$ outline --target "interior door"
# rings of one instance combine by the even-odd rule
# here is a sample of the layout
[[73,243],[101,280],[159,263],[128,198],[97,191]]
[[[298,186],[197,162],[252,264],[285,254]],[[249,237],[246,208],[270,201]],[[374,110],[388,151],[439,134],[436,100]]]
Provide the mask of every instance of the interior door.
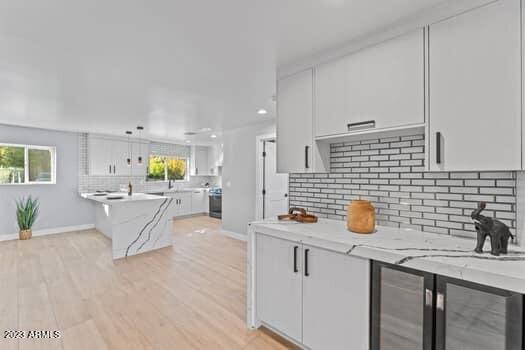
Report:
[[303,261],[303,342],[309,349],[357,349],[369,349],[369,324],[370,260],[361,259],[309,246],[303,245],[304,254]]
[[300,263],[301,249],[300,244],[256,233],[256,291],[257,319],[271,326],[297,341],[300,342],[302,338],[302,326],[301,322],[302,306],[302,295],[301,291],[302,277],[300,270]]
[[436,350],[453,350],[457,349],[466,350],[522,350],[523,300],[523,296],[520,294],[454,279],[437,276],[437,288],[436,313],[437,317],[436,330]]
[[372,305],[371,350],[433,350],[433,301],[434,279],[432,274],[388,264],[379,263],[374,261],[372,275]]
[[313,168],[313,77],[313,71],[310,69],[279,80],[277,90],[277,170],[279,173],[302,172],[311,172]]
[[430,153],[430,170],[456,171],[481,170],[521,170],[521,57],[520,0],[506,0],[494,2],[432,25],[429,30],[429,56],[430,132],[429,137]]
[[288,212],[288,174],[278,174],[276,171],[276,145],[275,141],[264,141],[264,151],[266,155],[264,158],[264,177],[263,182],[265,194],[263,195],[264,205],[263,218],[275,218],[279,215]]

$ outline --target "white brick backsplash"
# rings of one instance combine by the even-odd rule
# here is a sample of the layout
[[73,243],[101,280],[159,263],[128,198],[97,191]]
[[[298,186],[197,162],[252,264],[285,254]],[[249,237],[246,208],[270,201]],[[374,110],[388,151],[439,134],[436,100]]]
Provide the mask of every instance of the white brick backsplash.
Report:
[[424,165],[424,134],[415,134],[406,136],[341,143],[331,145],[331,172],[327,174],[290,174],[290,205],[304,207],[308,210],[322,217],[345,220],[347,205],[354,199],[369,199],[375,205],[378,224],[474,238],[475,232],[470,216],[478,201],[486,201],[488,206],[483,215],[493,216],[510,225],[514,234],[516,225],[516,172],[425,172]]

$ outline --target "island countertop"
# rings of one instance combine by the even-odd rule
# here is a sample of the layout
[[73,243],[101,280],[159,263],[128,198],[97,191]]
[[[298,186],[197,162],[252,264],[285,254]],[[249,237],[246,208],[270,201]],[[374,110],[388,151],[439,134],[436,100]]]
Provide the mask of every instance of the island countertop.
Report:
[[379,226],[374,234],[358,234],[347,231],[345,221],[320,219],[318,223],[312,224],[305,224],[272,220],[259,221],[250,223],[250,240],[255,232],[314,246],[354,256],[402,266],[491,286],[525,294],[525,251],[514,245],[509,245],[509,251],[507,255],[494,256],[489,253],[490,241],[486,242],[484,252],[480,254],[474,252],[475,240],[412,230],[385,227]]
[[122,196],[122,199],[108,199],[107,195],[97,195],[97,193],[80,193],[81,197],[98,202],[105,204],[119,204],[139,201],[143,201],[160,200],[168,198],[169,197],[164,196],[142,193],[136,193],[129,197],[127,193],[114,192],[116,193],[109,193],[108,196]]

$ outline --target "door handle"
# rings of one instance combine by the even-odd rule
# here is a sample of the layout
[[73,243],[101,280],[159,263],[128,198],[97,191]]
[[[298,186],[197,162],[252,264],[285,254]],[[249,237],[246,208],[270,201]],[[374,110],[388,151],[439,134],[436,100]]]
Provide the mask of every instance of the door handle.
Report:
[[117,173],[116,172],[115,168],[116,169],[115,165],[113,165],[113,166],[113,174]]
[[304,254],[304,274],[307,278],[309,276],[308,265],[308,263],[309,249],[305,249]]
[[441,134],[440,132],[436,132],[436,162],[437,164],[441,164]]
[[374,128],[375,126],[375,120],[368,120],[370,121],[365,121],[352,123],[348,123],[347,126],[347,130],[350,131],[355,128]]
[[429,307],[432,307],[433,305],[433,291],[430,289],[425,289],[425,305]]
[[297,262],[297,258],[298,246],[294,246],[294,273],[297,273],[298,271]]
[[436,302],[436,306],[437,310],[442,311],[444,311],[444,294],[442,293],[438,293],[437,295]]
[[305,168],[308,169],[309,167],[309,147],[307,144],[305,147]]

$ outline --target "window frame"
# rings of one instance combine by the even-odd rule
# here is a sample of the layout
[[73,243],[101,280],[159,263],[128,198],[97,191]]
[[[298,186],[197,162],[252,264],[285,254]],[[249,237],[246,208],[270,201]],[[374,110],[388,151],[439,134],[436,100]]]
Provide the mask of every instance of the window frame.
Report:
[[[0,183],[0,186],[10,186],[17,185],[21,186],[30,185],[56,185],[56,146],[45,146],[24,144],[6,143],[0,142],[0,147],[13,147],[24,148],[24,183]],[[51,163],[50,165],[51,169],[50,173],[51,177],[51,181],[29,181],[29,149],[36,150],[45,150],[51,152]]]
[[[190,173],[189,168],[190,170],[190,159],[189,157],[185,157],[165,155],[161,155],[153,154],[153,153],[148,155],[148,167],[149,165],[149,159],[152,157],[158,157],[163,158],[164,162],[165,161],[169,158],[178,159],[182,159],[186,161],[186,170],[184,179],[180,180],[171,180],[172,182],[179,183],[189,182]],[[156,179],[150,179],[149,176],[149,166],[148,168],[146,176],[146,181],[149,182],[155,182],[159,183],[164,182],[169,182],[168,175],[168,167],[164,165],[164,179],[160,180]]]

